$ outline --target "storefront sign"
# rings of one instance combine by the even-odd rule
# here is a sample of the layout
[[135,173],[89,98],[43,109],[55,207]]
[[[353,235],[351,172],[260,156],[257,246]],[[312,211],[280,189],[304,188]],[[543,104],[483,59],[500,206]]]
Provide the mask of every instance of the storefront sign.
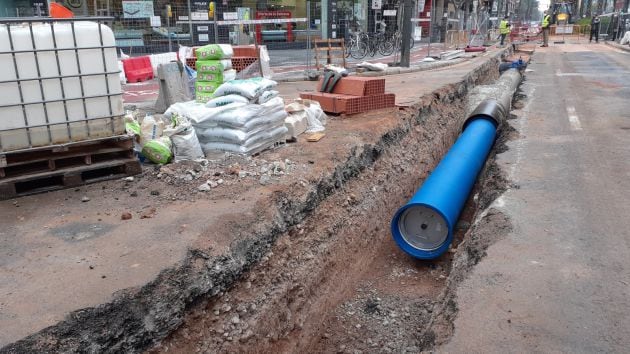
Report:
[[153,1],[122,1],[123,17],[127,19],[134,18],[149,18],[154,15]]
[[236,12],[224,12],[223,15],[223,19],[226,20],[237,20],[238,18],[238,13]]
[[161,27],[161,17],[159,16],[152,16],[151,15],[150,20],[151,27]]
[[383,15],[383,16],[394,17],[396,16],[397,12],[397,10],[384,10]]

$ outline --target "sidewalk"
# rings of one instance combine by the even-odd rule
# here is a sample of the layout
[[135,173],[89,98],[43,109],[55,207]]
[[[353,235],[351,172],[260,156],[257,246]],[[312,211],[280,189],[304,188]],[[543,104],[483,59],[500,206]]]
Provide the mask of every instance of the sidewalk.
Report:
[[[118,346],[122,350],[142,347],[177,327],[188,304],[206,295],[215,295],[228,287],[266,252],[279,233],[296,224],[354,174],[340,174],[356,156],[402,124],[397,108],[340,119],[331,119],[326,129],[326,137],[316,144],[301,138],[297,142],[265,152],[254,158],[220,158],[199,163],[187,162],[160,168],[146,166],[143,174],[131,180],[110,181],[59,191],[0,202],[0,295],[0,348],[32,335],[8,348],[10,352],[27,352],[35,349],[57,351],[88,348],[97,351]],[[501,50],[494,50],[484,55],[443,69],[386,76],[386,90],[397,94],[396,105],[408,107],[421,101],[446,99],[431,94],[437,90],[459,95],[497,69]],[[279,90],[286,100],[297,98],[301,91],[315,90],[316,82],[281,83]],[[207,193],[196,188],[209,179],[217,180],[218,186]],[[279,171],[268,178],[261,173],[270,164]],[[140,84],[136,93],[150,90]]]

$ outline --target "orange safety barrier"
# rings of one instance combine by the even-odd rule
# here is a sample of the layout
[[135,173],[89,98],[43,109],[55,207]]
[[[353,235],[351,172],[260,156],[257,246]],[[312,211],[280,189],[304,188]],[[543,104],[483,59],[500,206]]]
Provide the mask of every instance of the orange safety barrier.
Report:
[[70,18],[74,17],[74,13],[59,3],[52,2],[51,1],[49,10],[50,16],[50,17],[55,18]]

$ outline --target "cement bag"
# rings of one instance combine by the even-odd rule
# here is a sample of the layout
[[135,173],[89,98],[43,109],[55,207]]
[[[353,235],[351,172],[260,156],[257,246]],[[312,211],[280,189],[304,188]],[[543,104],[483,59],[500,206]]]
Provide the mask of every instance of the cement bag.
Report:
[[195,83],[195,91],[198,93],[208,93],[213,94],[216,90],[221,84],[222,83],[211,81],[204,81],[199,79],[199,74],[197,74],[197,79]]
[[196,57],[200,60],[205,60],[228,59],[233,56],[233,50],[231,45],[227,44],[210,44],[196,49]]
[[267,131],[271,131],[279,126],[276,124],[267,124],[265,125],[258,126],[248,131],[243,131],[238,129],[221,127],[206,128],[198,129],[197,134],[200,141],[205,143],[216,142],[223,142],[241,145],[246,145],[249,139],[258,136]]
[[148,159],[152,162],[158,164],[164,164],[168,163],[171,159],[172,155],[171,148],[171,143],[170,138],[166,137],[161,137],[154,140],[149,141],[143,146],[142,150],[142,154]]
[[214,98],[206,103],[206,107],[210,107],[211,108],[224,106],[233,103],[239,103],[248,104],[250,103],[248,99],[242,96],[233,94],[231,95],[223,96],[215,98]]
[[282,98],[276,97],[265,103],[260,105],[256,104],[250,104],[223,111],[219,114],[214,115],[212,119],[216,124],[229,127],[240,128],[244,127],[247,123],[257,117],[263,118],[264,117],[280,111],[284,111],[284,104]]
[[620,43],[622,45],[630,45],[630,31],[627,31],[623,37],[621,38]]
[[175,161],[188,160],[192,160],[205,157],[202,150],[194,128],[188,119],[184,117],[176,115],[172,115],[171,117],[173,124],[164,130],[164,135],[170,137]]
[[258,99],[258,103],[261,104],[265,103],[272,99],[273,98],[277,97],[279,94],[279,92],[274,90],[270,90],[270,91],[263,91]]
[[278,112],[268,115],[257,117],[251,120],[244,126],[240,128],[228,127],[222,125],[211,127],[197,127],[196,130],[198,136],[201,142],[210,142],[215,141],[236,143],[243,144],[251,137],[263,131],[271,130],[283,125],[288,113],[279,110]]
[[186,102],[179,102],[170,106],[164,114],[165,116],[170,118],[174,114],[185,117],[190,120],[193,126],[197,127],[198,125],[206,127],[218,125],[213,120],[215,116],[229,110],[244,106],[246,104],[236,102],[219,107],[209,108],[202,104],[192,101]]
[[161,121],[155,120],[152,115],[147,114],[142,121],[140,126],[141,132],[141,137],[140,142],[142,146],[147,142],[152,140],[157,139],[162,136],[163,131],[164,127],[164,123]]
[[257,77],[243,80],[232,80],[221,85],[213,94],[217,97],[232,94],[238,94],[251,100],[252,99],[259,96],[262,92],[270,90],[277,85],[277,82],[264,78]]
[[222,60],[196,60],[196,70],[201,73],[219,73],[228,70],[232,69],[232,65],[231,60],[227,59]]
[[205,153],[216,151],[225,151],[242,154],[252,154],[263,150],[270,147],[275,143],[283,139],[287,131],[287,127],[281,126],[267,133],[263,136],[257,136],[248,140],[246,145],[232,144],[228,143],[216,142],[202,143],[202,148]]
[[279,110],[271,112],[267,114],[253,118],[243,125],[240,129],[244,131],[249,131],[259,126],[264,125],[271,125],[275,126],[277,125],[281,125],[284,120],[286,119],[287,115],[286,111],[279,109]]
[[225,71],[209,73],[207,72],[200,72],[199,70],[197,76],[199,81],[211,82],[215,82],[219,84],[233,80],[236,78],[236,70],[231,69]]

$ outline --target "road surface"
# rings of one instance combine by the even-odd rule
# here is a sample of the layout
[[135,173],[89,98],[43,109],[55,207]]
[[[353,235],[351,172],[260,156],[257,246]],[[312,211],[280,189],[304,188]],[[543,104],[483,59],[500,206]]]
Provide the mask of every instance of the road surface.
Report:
[[510,189],[494,206],[511,217],[513,230],[488,249],[488,256],[483,259],[458,291],[459,314],[455,322],[455,332],[450,342],[439,348],[438,352],[461,353],[486,353],[565,352],[569,353],[628,352],[630,343],[630,54],[601,44],[566,44],[537,49],[522,89],[527,98],[522,109],[515,111],[518,118],[511,123],[521,135],[509,144],[510,150],[498,159],[518,188]]

